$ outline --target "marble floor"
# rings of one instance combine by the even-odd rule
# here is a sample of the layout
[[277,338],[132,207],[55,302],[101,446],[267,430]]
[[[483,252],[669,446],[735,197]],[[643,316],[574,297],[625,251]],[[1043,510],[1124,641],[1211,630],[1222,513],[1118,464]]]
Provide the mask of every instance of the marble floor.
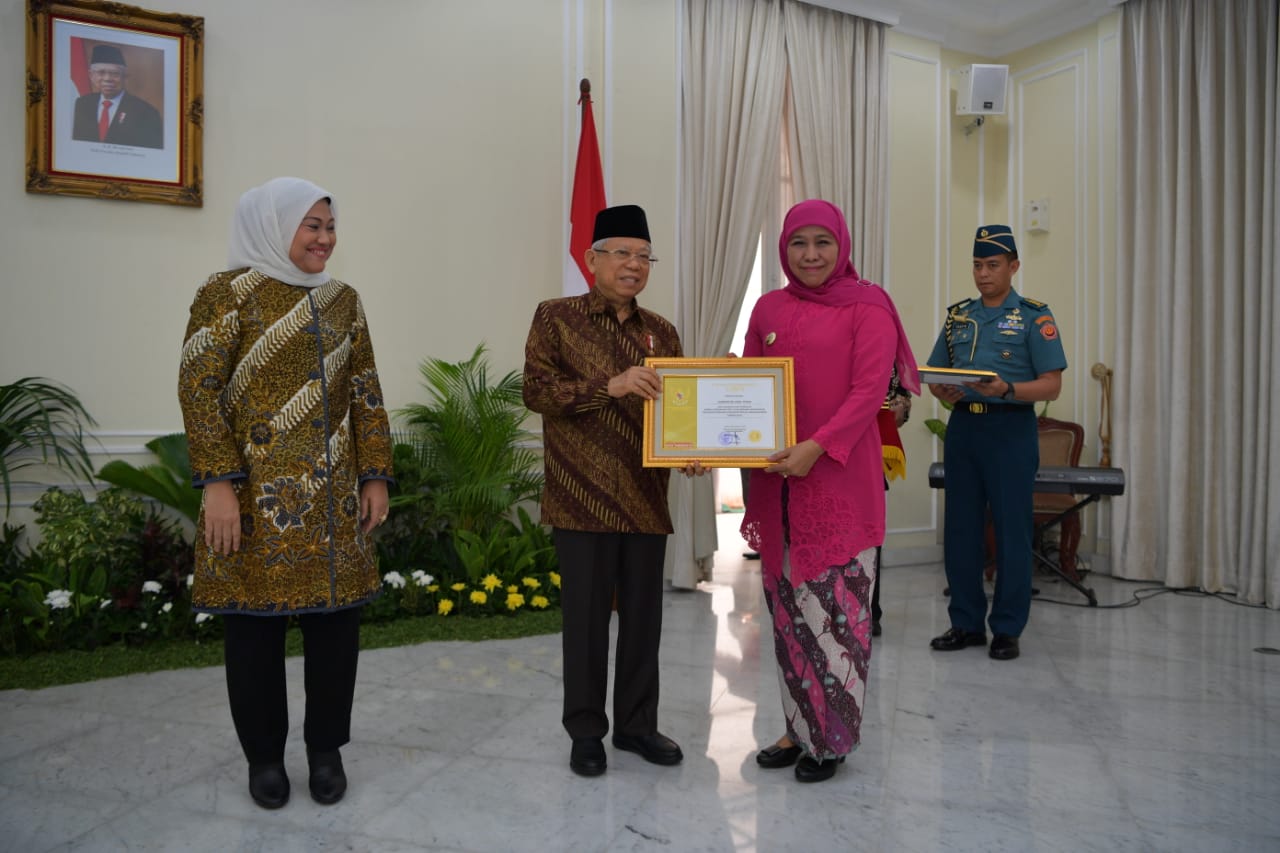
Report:
[[[470,644],[441,643],[366,652],[361,659],[352,743],[343,751],[352,789],[338,806],[320,807],[307,798],[299,713],[286,762],[294,780],[294,799],[280,812],[261,811],[249,799],[219,669],[165,672],[41,690],[0,692],[0,851],[816,851],[1280,851],[1280,659],[1254,650],[1280,647],[1280,614],[1211,598],[1161,594],[1129,609],[1083,609],[1036,603],[1018,661],[992,662],[980,648],[942,655],[928,650],[928,639],[948,627],[940,566],[888,566],[883,577],[884,632],[874,649],[861,748],[829,783],[800,786],[788,771],[759,770],[752,754],[783,731],[768,627],[762,607],[758,563],[743,561],[732,518],[726,516],[714,580],[694,592],[670,592],[665,599],[661,728],[682,743],[687,758],[678,768],[655,767],[610,747],[608,774],[588,781],[569,772],[567,739],[559,724],[561,680],[558,636]],[[1090,580],[1102,604],[1130,600],[1137,586],[1100,577]],[[300,709],[301,660],[290,660],[293,708]],[[1044,580],[1043,597],[1082,601],[1076,593]]]

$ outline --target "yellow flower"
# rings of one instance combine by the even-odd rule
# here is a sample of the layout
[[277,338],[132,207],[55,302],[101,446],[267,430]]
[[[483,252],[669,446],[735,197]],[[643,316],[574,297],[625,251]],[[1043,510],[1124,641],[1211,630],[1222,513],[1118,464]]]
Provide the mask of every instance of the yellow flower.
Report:
[[521,579],[523,584],[531,589],[536,589],[540,587],[540,581],[531,577],[525,577]]
[[484,591],[476,590],[470,593],[470,601],[475,604],[482,605],[487,602],[487,595]]
[[560,588],[561,584],[561,575],[553,570],[550,574],[550,581],[555,587]]
[[460,592],[466,589],[466,583],[457,582],[459,583],[454,583],[451,587],[452,590],[456,592]]
[[534,607],[540,609],[546,609],[549,605],[549,599],[542,595],[534,595],[531,599],[530,604]]
[[443,599],[438,602],[438,614],[444,616],[449,614],[454,608],[454,602],[450,599]]
[[427,592],[433,593],[438,592],[440,588],[439,584],[432,584],[427,587]]
[[511,592],[506,599],[506,606],[508,610],[515,610],[524,605],[525,601],[524,596],[516,592]]
[[486,591],[491,592],[502,585],[501,580],[495,575],[491,573],[487,575],[482,579],[481,583],[484,587]]
[[506,591],[513,594],[519,592],[519,588],[514,584],[506,587]]

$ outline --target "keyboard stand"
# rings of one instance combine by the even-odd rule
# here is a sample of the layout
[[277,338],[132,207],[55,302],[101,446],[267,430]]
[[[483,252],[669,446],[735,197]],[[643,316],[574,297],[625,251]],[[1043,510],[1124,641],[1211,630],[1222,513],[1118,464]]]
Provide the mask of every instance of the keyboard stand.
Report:
[[1077,513],[1089,504],[1099,500],[1100,494],[1095,493],[1086,496],[1071,507],[1048,520],[1035,526],[1033,536],[1033,543],[1041,543],[1039,549],[1033,544],[1032,554],[1034,559],[1057,575],[1064,581],[1085,596],[1090,607],[1096,607],[1098,603],[1093,590],[1084,586],[1080,581],[1078,575],[1074,578],[1064,570],[1059,562],[1051,559],[1043,552],[1043,534],[1059,524],[1066,518]]

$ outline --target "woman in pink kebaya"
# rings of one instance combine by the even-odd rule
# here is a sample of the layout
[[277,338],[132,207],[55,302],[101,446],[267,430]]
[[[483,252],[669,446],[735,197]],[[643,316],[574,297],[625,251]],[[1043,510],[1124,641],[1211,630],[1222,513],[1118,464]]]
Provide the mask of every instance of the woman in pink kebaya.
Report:
[[798,203],[786,216],[778,249],[788,286],[764,295],[753,308],[743,355],[794,358],[797,444],[772,455],[769,467],[753,471],[742,532],[750,547],[761,553],[764,590],[772,618],[787,733],[756,756],[763,768],[794,767],[799,782],[829,780],[845,757],[858,746],[871,642],[870,598],[875,578],[875,549],[884,539],[885,507],[882,444],[876,420],[895,366],[901,387],[918,394],[919,382],[915,362],[892,300],[881,287],[860,277],[851,261],[851,235],[840,210],[825,200]]

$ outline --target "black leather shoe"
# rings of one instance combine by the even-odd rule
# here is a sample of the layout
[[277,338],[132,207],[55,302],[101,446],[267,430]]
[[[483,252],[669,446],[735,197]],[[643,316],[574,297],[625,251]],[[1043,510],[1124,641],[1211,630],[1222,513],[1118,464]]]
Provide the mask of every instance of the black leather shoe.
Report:
[[879,620],[873,620],[872,629],[872,636],[877,637],[881,636],[882,632],[882,628],[881,624]]
[[342,799],[347,789],[347,780],[339,751],[313,751],[308,749],[307,753],[310,771],[309,776],[309,788],[313,800],[324,805],[334,804]]
[[1017,658],[1020,653],[1018,638],[1006,635],[997,634],[993,636],[988,655],[994,660],[1011,660]]
[[984,633],[966,631],[956,628],[951,628],[947,632],[932,639],[930,645],[932,649],[942,651],[954,651],[973,646],[981,646],[986,644],[986,637]]
[[249,791],[254,802],[264,809],[279,809],[288,802],[290,794],[290,783],[283,764],[279,763],[249,765]]
[[760,553],[755,551],[749,551],[743,553],[743,558],[747,560],[760,560]]
[[572,771],[580,776],[589,777],[599,776],[607,770],[607,760],[602,739],[598,738],[583,738],[574,740],[571,752],[570,766]]
[[648,762],[661,765],[672,765],[680,763],[683,757],[680,747],[672,740],[664,735],[656,733],[638,736],[614,733],[612,739],[615,748],[638,753]]
[[806,755],[800,759],[796,765],[794,773],[798,782],[807,783],[824,781],[833,777],[839,764],[845,762],[845,757],[841,756],[837,758],[819,761]]
[[797,745],[782,747],[775,744],[760,750],[756,756],[756,761],[759,766],[769,769],[784,768],[795,764],[803,753],[803,748]]

